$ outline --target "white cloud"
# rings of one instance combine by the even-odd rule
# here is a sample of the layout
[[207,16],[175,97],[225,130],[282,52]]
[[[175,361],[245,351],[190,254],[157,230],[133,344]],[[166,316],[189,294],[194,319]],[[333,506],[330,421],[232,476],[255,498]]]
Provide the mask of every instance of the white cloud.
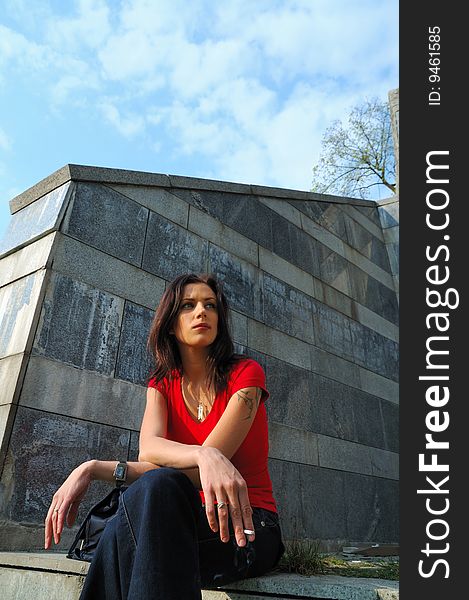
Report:
[[0,25],[0,68],[5,69],[9,68],[11,64],[16,65],[25,70],[36,70],[46,68],[50,63],[50,53],[48,49],[34,42],[30,41],[23,35],[1,24]]
[[[309,186],[311,168],[318,156],[322,134],[332,120],[343,117],[351,106],[366,96],[384,95],[396,85],[397,40],[397,0],[362,0],[356,3],[345,0],[233,0],[215,3],[204,0],[120,0],[75,0],[65,15],[53,14],[50,2],[42,9],[33,3],[35,11],[42,10],[41,26],[28,36],[0,25],[0,75],[15,67],[27,79],[39,80],[54,109],[66,111],[70,105],[85,107],[106,122],[128,140],[140,136],[151,151],[161,151],[175,158],[197,156],[211,176],[304,188]],[[8,0],[10,7],[16,4],[25,11],[25,0]]]
[[142,116],[130,113],[125,116],[123,116],[117,107],[110,101],[103,101],[98,106],[105,119],[110,123],[126,138],[131,138],[143,131],[145,122]]
[[57,49],[66,49],[67,54],[72,50],[78,50],[80,47],[97,48],[103,43],[110,33],[111,29],[110,18],[110,10],[105,0],[79,0],[77,4],[77,9],[76,14],[70,17],[64,17],[56,15],[50,17],[46,24],[46,43],[50,44]]
[[8,136],[4,130],[0,127],[0,149],[5,150],[9,150],[11,147],[11,142]]

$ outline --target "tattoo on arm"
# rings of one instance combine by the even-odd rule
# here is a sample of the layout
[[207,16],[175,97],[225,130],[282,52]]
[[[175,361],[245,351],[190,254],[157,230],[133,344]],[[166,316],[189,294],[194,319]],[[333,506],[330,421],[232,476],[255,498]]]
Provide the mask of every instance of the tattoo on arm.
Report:
[[257,409],[262,396],[262,391],[260,388],[256,388],[254,398],[250,392],[246,392],[243,390],[237,391],[238,402],[243,401],[246,405],[250,413],[242,420],[247,420],[251,418],[253,411],[254,407]]

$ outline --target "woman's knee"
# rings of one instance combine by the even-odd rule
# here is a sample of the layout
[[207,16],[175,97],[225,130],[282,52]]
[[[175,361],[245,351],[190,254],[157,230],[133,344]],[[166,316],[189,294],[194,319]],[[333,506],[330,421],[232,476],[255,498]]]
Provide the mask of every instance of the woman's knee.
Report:
[[161,467],[147,472],[143,475],[132,485],[126,493],[132,492],[132,496],[136,495],[142,498],[148,496],[161,496],[166,498],[169,495],[173,496],[181,493],[188,496],[192,499],[199,496],[198,492],[188,477],[181,471],[177,469],[166,467]]

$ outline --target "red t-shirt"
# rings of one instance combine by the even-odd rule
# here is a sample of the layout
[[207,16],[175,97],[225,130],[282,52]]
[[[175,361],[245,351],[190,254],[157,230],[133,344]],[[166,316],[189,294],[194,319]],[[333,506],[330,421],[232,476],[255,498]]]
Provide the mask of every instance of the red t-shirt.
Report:
[[[162,393],[167,401],[168,409],[167,439],[190,445],[202,445],[221,417],[230,399],[238,390],[248,387],[257,387],[262,389],[262,399],[251,427],[246,437],[231,460],[247,483],[251,506],[264,508],[271,511],[277,512],[276,504],[272,493],[272,485],[268,469],[268,430],[266,409],[264,403],[269,396],[265,386],[265,375],[261,366],[254,359],[242,359],[233,366],[226,389],[216,395],[211,411],[202,422],[196,421],[188,411],[183,399],[179,374],[175,372],[171,381],[166,378],[158,382],[153,377],[147,386],[155,388]],[[203,503],[204,501],[203,492],[200,492]]]

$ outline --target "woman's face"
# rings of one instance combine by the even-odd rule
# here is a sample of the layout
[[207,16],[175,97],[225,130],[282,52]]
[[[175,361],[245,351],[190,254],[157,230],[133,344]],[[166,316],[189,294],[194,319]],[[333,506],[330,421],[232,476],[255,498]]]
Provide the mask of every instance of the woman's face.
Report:
[[215,294],[209,286],[203,283],[194,283],[184,286],[179,310],[173,328],[174,333],[178,343],[193,347],[207,347],[214,342],[217,335],[218,320],[217,303]]

